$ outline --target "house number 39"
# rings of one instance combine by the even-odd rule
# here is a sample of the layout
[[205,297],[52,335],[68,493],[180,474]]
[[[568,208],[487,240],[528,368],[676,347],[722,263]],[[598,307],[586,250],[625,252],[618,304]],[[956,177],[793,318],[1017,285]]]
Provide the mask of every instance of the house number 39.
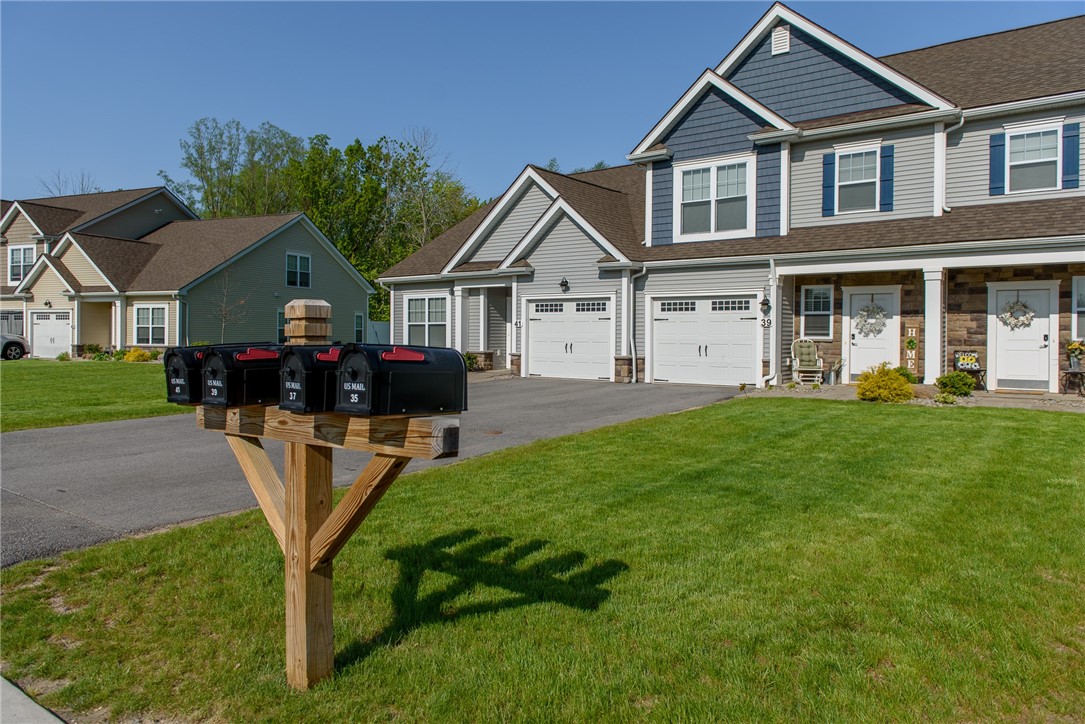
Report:
[[770,328],[772,325],[772,321],[769,317],[764,319],[760,320],[760,326],[763,328]]

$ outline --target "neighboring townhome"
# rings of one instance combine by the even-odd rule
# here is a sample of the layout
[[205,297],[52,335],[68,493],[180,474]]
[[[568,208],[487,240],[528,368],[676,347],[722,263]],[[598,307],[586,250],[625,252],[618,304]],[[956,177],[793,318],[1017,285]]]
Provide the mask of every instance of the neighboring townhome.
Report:
[[343,341],[365,341],[371,287],[304,214],[200,220],[166,187],[142,189],[3,202],[0,230],[4,263],[0,305],[0,328],[29,338],[32,357],[52,358],[62,353],[81,354],[87,344],[116,349],[139,347],[147,349],[204,342],[285,340],[283,307],[294,298],[321,298],[333,305],[332,336]]
[[523,375],[758,386],[787,380],[793,340],[814,339],[827,368],[837,368],[846,382],[881,362],[909,367],[928,384],[953,366],[956,352],[976,352],[990,388],[1057,391],[1067,342],[1085,336],[1085,193],[1079,182],[1085,97],[1085,15],[876,59],[781,4],[774,4],[716,68],[706,69],[627,156],[634,165],[565,176],[529,166],[497,200],[384,273],[379,281],[391,289],[393,341],[451,346],[480,354]]

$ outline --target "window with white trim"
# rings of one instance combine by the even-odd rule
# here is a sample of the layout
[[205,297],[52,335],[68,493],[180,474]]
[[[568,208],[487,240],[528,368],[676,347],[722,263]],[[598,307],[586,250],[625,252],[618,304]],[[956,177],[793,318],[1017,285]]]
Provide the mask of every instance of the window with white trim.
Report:
[[29,272],[35,260],[35,247],[32,245],[24,246],[10,246],[8,250],[8,283],[13,286],[18,284],[24,279]]
[[133,309],[135,323],[134,338],[135,344],[164,346],[167,342],[166,334],[168,317],[168,305],[135,305]]
[[832,340],[833,307],[833,286],[802,286],[801,291],[801,313],[800,336],[804,338]]
[[310,255],[290,252],[286,253],[286,286],[290,287],[307,288],[311,287],[311,259]]
[[1073,339],[1078,340],[1085,338],[1085,277],[1074,277],[1073,282],[1072,315],[1072,326],[1071,335]]
[[1060,189],[1060,169],[1061,125],[1048,128],[1030,130],[1017,133],[1007,132],[1006,137],[1007,149],[1007,192],[1019,192]]
[[366,315],[363,313],[355,313],[354,318],[354,338],[355,343],[362,344],[366,343],[365,324]]
[[12,334],[20,336],[25,336],[24,320],[24,315],[22,311],[9,310],[5,311],[0,311],[0,333],[7,334]]
[[876,211],[878,207],[879,155],[878,148],[867,148],[847,152],[837,151],[836,165],[837,173],[837,186],[836,213]]
[[448,345],[447,302],[447,297],[417,297],[406,299],[407,309],[407,343],[411,345],[440,347],[444,347]]
[[755,211],[756,164],[754,155],[746,154],[739,157],[727,157],[698,162],[695,166],[676,166],[674,170],[674,192],[676,241],[695,241],[734,238],[754,235]]

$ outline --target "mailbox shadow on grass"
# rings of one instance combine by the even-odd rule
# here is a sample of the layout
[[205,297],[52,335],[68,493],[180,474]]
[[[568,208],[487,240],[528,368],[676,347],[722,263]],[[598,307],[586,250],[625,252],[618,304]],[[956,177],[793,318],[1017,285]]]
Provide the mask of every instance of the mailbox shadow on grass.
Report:
[[[556,554],[521,565],[524,560],[542,551],[550,542],[538,539],[516,544],[511,538],[502,536],[482,536],[478,530],[464,530],[435,538],[426,543],[387,550],[384,557],[399,563],[399,578],[392,593],[394,616],[388,626],[369,640],[355,640],[336,656],[335,667],[341,670],[362,661],[380,647],[395,645],[412,631],[426,625],[450,622],[466,616],[477,616],[538,603],[555,603],[586,611],[594,611],[610,597],[610,591],[601,586],[628,568],[628,564],[610,559],[585,568],[586,554],[579,552]],[[501,600],[455,606],[456,599],[480,586],[502,589],[512,595]],[[421,580],[427,571],[439,572],[456,579],[440,590],[420,596]]]

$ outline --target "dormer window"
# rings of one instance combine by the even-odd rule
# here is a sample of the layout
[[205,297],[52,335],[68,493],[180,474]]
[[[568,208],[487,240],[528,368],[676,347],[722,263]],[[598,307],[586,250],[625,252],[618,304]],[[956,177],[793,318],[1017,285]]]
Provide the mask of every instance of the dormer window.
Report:
[[772,30],[771,49],[771,55],[775,56],[778,55],[788,53],[790,49],[790,25],[780,25]]
[[699,241],[735,238],[754,235],[756,171],[755,158],[751,153],[738,156],[721,157],[675,165],[675,227],[678,231],[676,241]]

